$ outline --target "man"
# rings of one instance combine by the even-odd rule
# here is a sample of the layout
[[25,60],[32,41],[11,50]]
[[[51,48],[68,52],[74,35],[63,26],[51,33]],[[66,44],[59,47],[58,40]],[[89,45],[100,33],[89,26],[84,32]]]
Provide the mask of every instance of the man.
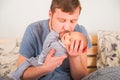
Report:
[[[50,31],[50,30],[54,30],[58,33],[60,34],[66,31],[77,31],[81,32],[87,37],[88,41],[88,47],[91,47],[91,44],[86,31],[84,27],[77,24],[78,18],[81,11],[81,7],[79,1],[80,0],[52,0],[52,2],[49,13],[49,20],[44,20],[36,22],[30,25],[29,26],[26,30],[21,44],[20,50],[20,54],[18,60],[18,66],[28,59],[28,58],[35,57],[41,53],[42,49],[43,43],[47,35]],[[83,41],[78,40],[76,41],[72,41],[70,45],[69,46],[65,46],[67,47],[67,51],[66,55],[59,57],[54,57],[55,49],[50,50],[42,66],[29,66],[29,68],[25,69],[24,73],[22,74],[21,79],[26,80],[33,80],[37,79],[42,80],[79,80],[87,74],[87,64],[86,66],[87,61],[87,57],[85,53],[83,53]],[[61,67],[58,67],[59,66]]]

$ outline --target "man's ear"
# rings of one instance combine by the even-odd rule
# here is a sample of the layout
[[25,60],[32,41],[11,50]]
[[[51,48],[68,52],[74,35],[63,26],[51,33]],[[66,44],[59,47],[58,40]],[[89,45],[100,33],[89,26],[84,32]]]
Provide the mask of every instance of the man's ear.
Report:
[[50,20],[52,16],[52,11],[50,9],[49,11],[49,16]]

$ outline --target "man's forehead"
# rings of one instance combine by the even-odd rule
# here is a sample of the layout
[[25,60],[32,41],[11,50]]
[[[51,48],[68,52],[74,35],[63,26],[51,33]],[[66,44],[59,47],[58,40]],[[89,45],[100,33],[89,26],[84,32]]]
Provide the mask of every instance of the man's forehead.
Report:
[[64,12],[60,9],[56,9],[54,13],[52,14],[58,16],[59,18],[63,18],[63,19],[68,17],[69,18],[73,20],[77,20],[79,15],[78,13],[74,12],[72,13],[68,12]]

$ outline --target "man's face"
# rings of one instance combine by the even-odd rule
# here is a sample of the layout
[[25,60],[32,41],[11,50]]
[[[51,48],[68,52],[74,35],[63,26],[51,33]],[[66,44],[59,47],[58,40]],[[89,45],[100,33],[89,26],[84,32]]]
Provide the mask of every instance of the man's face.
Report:
[[49,13],[50,20],[49,24],[53,30],[54,30],[59,33],[66,31],[73,31],[75,27],[75,26],[77,23],[79,15],[79,7],[77,8],[76,9],[72,14],[60,11],[62,10],[57,8],[54,13],[54,15],[50,10]]

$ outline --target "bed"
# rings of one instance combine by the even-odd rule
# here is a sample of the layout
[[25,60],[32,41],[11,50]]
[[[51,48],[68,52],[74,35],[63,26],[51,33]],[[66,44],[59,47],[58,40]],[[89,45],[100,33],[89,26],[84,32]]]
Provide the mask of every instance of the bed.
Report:
[[92,35],[90,35],[91,43],[92,41],[92,46],[87,52],[87,56],[88,58],[87,63],[87,67],[88,73],[90,73],[96,70],[97,69],[96,62],[96,57],[98,53],[97,47],[97,43],[98,39],[96,34]]
[[[90,38],[92,43],[92,48],[91,48],[87,51],[87,55],[88,59],[87,66],[88,73],[91,74],[91,73],[96,71],[101,68],[102,68],[102,69],[106,67],[106,66],[106,64],[110,64],[108,65],[107,66],[107,67],[114,66],[119,66],[120,62],[120,57],[119,59],[120,55],[119,56],[120,52],[120,34],[115,32],[105,31],[98,31],[97,33],[93,35],[94,34],[90,34]],[[16,68],[16,63],[18,55],[19,48],[20,46],[21,38],[14,38],[10,39],[0,39],[0,79],[5,79],[3,78],[10,80],[11,78],[11,74]],[[109,60],[111,60],[110,55],[107,57],[108,56],[105,56],[109,54],[106,54],[106,53],[110,53],[109,51],[113,52],[118,55],[116,56],[118,57],[114,57],[112,61]],[[99,54],[102,53],[104,52],[103,50],[105,49],[105,54],[105,55],[101,55]],[[111,46],[113,47],[111,48],[110,46],[113,42],[115,44]],[[115,50],[116,48],[116,51],[111,51],[111,49]],[[112,52],[111,55],[113,56]],[[108,48],[106,49],[105,47],[106,47]],[[117,48],[116,46],[117,43]]]
[[89,74],[82,79],[83,80],[120,80],[120,34],[119,32],[107,31],[99,31],[98,30],[97,35],[91,35],[90,37],[93,45],[92,48],[88,50],[87,54],[88,58],[87,67]]

